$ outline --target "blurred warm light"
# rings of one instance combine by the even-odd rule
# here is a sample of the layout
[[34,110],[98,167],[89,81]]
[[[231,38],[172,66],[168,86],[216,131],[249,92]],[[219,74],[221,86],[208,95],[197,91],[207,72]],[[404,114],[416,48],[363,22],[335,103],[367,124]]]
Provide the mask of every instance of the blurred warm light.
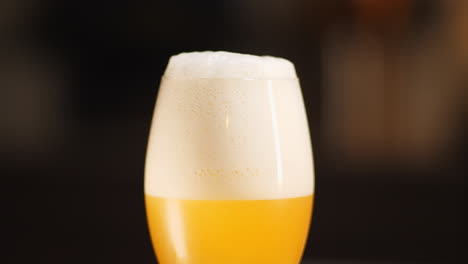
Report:
[[[460,137],[457,117],[462,110],[459,98],[462,94],[463,79],[458,57],[465,51],[454,52],[451,48],[451,38],[446,33],[455,28],[463,27],[460,16],[455,24],[444,24],[442,20],[436,23],[437,27],[426,26],[424,35],[409,25],[408,15],[413,1],[387,1],[355,0],[359,22],[365,21],[368,25],[358,24],[350,27],[333,29],[324,43],[324,54],[325,78],[323,112],[323,134],[328,141],[334,155],[343,155],[352,160],[374,160],[397,161],[412,164],[422,164],[431,160],[438,160],[450,152],[456,139]],[[387,25],[405,23],[407,27],[401,27],[399,34],[392,34],[392,30],[374,31],[372,27],[382,22]],[[450,5],[449,10],[457,14],[464,13],[453,9],[456,5]],[[467,34],[458,34],[459,42]]]
[[409,15],[410,10],[413,0],[394,0],[390,1],[382,0],[353,0],[354,5],[358,19],[362,21],[367,23],[384,24],[397,24],[404,23]]

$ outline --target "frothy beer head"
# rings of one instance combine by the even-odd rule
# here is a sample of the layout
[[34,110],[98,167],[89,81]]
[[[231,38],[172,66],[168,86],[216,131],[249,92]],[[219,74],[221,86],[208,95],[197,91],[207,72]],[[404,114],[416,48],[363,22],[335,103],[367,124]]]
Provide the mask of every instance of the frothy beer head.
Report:
[[253,79],[287,79],[296,78],[296,74],[294,66],[291,62],[286,59],[268,56],[258,56],[220,51],[218,52],[199,52],[183,53],[171,57],[166,70],[164,76],[172,78],[230,78]]
[[148,145],[145,178],[145,191],[147,195],[172,198],[202,200],[254,200],[292,198],[313,194],[314,182],[312,156],[306,116],[299,84],[293,64],[288,60],[265,56],[264,57],[225,52],[194,52],[181,54],[171,57],[161,83]]

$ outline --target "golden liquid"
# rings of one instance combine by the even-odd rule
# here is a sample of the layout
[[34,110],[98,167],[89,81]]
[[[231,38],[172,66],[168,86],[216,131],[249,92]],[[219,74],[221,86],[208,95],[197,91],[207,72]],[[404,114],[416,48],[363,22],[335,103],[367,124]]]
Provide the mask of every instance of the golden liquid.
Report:
[[146,209],[152,241],[160,264],[299,264],[307,237],[311,216],[313,201],[313,195],[295,198],[268,200],[186,200],[162,198],[146,195]]

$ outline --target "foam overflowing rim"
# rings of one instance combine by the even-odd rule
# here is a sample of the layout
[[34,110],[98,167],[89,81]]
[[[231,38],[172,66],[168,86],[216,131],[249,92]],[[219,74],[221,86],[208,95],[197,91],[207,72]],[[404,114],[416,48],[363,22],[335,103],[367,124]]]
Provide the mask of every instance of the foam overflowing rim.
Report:
[[202,52],[188,52],[175,55],[170,58],[168,64],[164,73],[163,78],[176,79],[202,79],[206,78],[233,79],[297,79],[295,68],[292,62],[283,58],[268,56],[260,56],[245,54],[222,51],[204,51]]

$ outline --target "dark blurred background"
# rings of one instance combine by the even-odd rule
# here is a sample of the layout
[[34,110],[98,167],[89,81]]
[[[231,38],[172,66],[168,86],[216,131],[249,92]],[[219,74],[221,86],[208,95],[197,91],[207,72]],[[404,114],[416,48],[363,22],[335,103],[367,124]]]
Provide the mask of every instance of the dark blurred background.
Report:
[[0,0],[0,136],[2,213],[4,250],[1,263],[156,263],[146,225],[143,196],[143,172],[146,146],[152,113],[160,79],[169,57],[183,51],[220,50],[285,57],[294,62],[301,81],[314,147],[316,170],[316,197],[313,222],[305,255],[307,261],[402,262],[458,263],[466,258],[464,204],[464,179],[467,172],[468,130],[468,1],[366,0],[332,1],[292,0],[122,1]]

